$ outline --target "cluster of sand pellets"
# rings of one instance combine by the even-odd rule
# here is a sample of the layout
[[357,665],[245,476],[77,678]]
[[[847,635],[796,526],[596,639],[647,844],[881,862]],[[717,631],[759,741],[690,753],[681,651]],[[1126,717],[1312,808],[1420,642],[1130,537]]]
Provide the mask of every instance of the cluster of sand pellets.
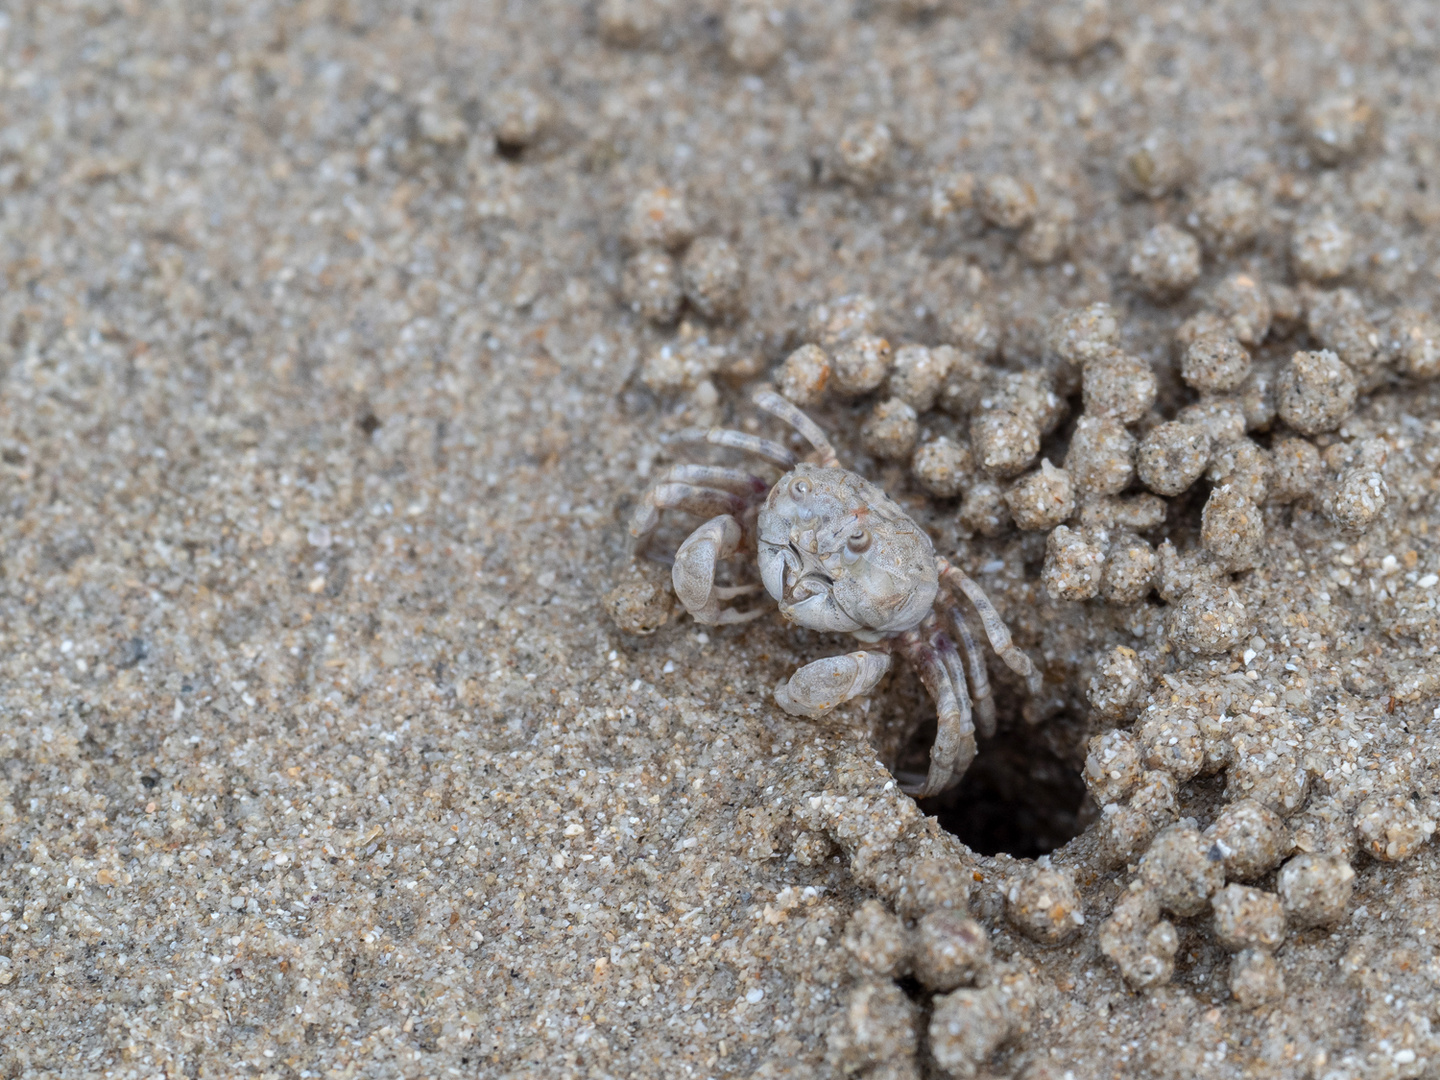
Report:
[[[1094,902],[1078,882],[1105,876],[1112,886],[1107,912],[1089,926],[1090,947],[1139,992],[1171,982],[1182,938],[1173,919],[1205,924],[1208,941],[1230,958],[1218,975],[1242,1009],[1282,1001],[1287,987],[1276,953],[1293,934],[1340,924],[1351,911],[1356,859],[1403,862],[1430,840],[1440,815],[1426,750],[1400,739],[1400,771],[1356,770],[1356,716],[1318,718],[1308,691],[1279,688],[1250,666],[1257,655],[1292,646],[1260,635],[1246,588],[1288,506],[1304,505],[1342,541],[1362,536],[1387,509],[1387,440],[1348,430],[1359,400],[1387,386],[1440,377],[1440,323],[1426,312],[1400,307],[1374,318],[1357,292],[1340,284],[1354,241],[1331,214],[1299,223],[1290,238],[1291,281],[1263,281],[1243,267],[1224,274],[1175,331],[1166,372],[1127,347],[1121,312],[1103,301],[1061,312],[1023,364],[1000,349],[1006,331],[979,301],[942,314],[943,341],[891,339],[879,303],[855,293],[814,306],[797,344],[769,368],[718,333],[743,284],[721,240],[701,249],[673,192],[643,192],[634,202],[624,297],[633,310],[664,326],[687,318],[642,367],[644,384],[678,403],[675,421],[711,423],[723,413],[723,387],[766,383],[822,419],[835,404],[860,417],[851,444],[861,463],[895,464],[956,523],[958,536],[994,540],[1022,532],[1045,534],[1040,586],[1053,603],[1133,611],[1154,595],[1164,604],[1156,638],[1101,649],[1083,691],[1091,712],[1082,775],[1094,809],[1087,833],[1052,859],[979,861],[888,783],[876,800],[817,795],[795,813],[846,853],[856,882],[873,891],[844,932],[856,979],[828,1046],[840,1072],[897,1078],[924,1074],[927,1060],[949,1076],[974,1076],[999,1048],[1024,1046],[1038,1003],[1056,992],[1020,947],[996,953],[997,932],[1055,950],[1080,936]],[[1135,240],[1127,269],[1138,290],[1160,305],[1184,299],[1208,258],[1223,263],[1257,238],[1261,195],[1242,181],[1224,180],[1201,195],[1183,226],[1161,224]],[[929,210],[937,220],[968,211],[1011,238],[1022,258],[1040,265],[1064,256],[1075,210],[1012,176],[943,176]],[[1137,196],[1159,197],[1186,169],[1171,141],[1154,136],[1127,151],[1121,169]],[[835,179],[864,189],[885,175],[888,133],[847,130],[830,163]],[[1311,116],[1316,145],[1341,156],[1365,131],[1328,132],[1360,106],[1324,101]],[[973,882],[992,878],[998,899],[986,914],[969,910]],[[1198,529],[1179,526],[1200,487]],[[1406,567],[1411,585],[1433,589],[1436,579]],[[1198,820],[1192,784],[1213,793]],[[678,271],[666,252],[692,242]],[[1434,673],[1418,676],[1407,700],[1421,695]],[[1053,1075],[1038,1057],[1026,1077]]]

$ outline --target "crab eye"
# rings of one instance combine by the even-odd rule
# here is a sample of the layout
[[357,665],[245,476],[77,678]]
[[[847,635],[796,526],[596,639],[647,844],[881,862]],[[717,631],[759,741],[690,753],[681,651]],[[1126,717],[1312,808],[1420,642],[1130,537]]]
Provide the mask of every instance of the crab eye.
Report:
[[802,478],[795,478],[790,485],[791,494],[797,497],[803,497],[811,493],[812,487],[809,481]]
[[861,528],[851,534],[847,540],[847,546],[853,552],[862,552],[868,549],[872,541],[872,537],[869,529]]

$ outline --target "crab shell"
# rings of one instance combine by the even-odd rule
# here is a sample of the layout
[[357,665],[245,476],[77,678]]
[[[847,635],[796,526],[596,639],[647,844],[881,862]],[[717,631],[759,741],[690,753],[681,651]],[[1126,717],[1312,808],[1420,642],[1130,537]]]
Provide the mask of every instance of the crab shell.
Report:
[[758,560],[764,585],[786,619],[815,630],[851,633],[864,641],[874,641],[915,628],[931,611],[939,588],[933,545],[927,534],[879,488],[848,470],[801,464],[774,484],[758,517]]

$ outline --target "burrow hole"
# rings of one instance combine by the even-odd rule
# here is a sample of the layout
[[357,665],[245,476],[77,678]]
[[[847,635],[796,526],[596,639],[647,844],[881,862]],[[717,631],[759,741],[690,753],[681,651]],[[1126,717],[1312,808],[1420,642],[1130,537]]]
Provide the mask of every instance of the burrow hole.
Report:
[[[985,855],[1007,854],[1016,858],[1034,858],[1047,854],[1079,835],[1089,822],[1091,805],[1079,770],[1049,749],[1031,728],[1019,721],[1011,727],[1003,717],[994,737],[978,739],[978,755],[958,785],[940,795],[917,802],[923,813],[937,817],[940,825],[978,853]],[[934,723],[924,725],[903,755],[907,761],[928,760],[928,750],[934,738]]]

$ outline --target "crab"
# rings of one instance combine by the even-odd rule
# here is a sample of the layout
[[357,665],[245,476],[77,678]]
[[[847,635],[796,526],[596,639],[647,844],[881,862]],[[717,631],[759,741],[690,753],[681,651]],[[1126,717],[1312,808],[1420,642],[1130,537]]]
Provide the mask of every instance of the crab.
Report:
[[[774,689],[774,701],[788,714],[815,718],[875,688],[898,653],[914,667],[937,708],[937,733],[924,779],[901,777],[903,790],[920,799],[941,793],[960,781],[976,754],[976,720],[983,735],[994,733],[995,711],[984,657],[960,608],[960,598],[968,599],[995,653],[1037,694],[1042,678],[980,586],[950,561],[936,554],[930,537],[880,488],[842,466],[824,430],[796,406],[772,391],[760,390],[753,403],[795,429],[815,450],[802,461],[783,445],[751,434],[722,428],[690,429],[673,436],[678,441],[704,442],[749,453],[784,471],[773,485],[743,469],[693,464],[673,465],[647,490],[633,514],[630,529],[635,555],[644,556],[664,510],[679,510],[707,519],[682,542],[673,559],[672,580],[677,598],[696,622],[708,625],[742,624],[767,614],[766,606],[740,611],[726,602],[765,589],[786,620],[817,631],[852,634],[864,647],[803,665]],[[717,586],[719,562],[743,553],[756,556],[763,585]]]

